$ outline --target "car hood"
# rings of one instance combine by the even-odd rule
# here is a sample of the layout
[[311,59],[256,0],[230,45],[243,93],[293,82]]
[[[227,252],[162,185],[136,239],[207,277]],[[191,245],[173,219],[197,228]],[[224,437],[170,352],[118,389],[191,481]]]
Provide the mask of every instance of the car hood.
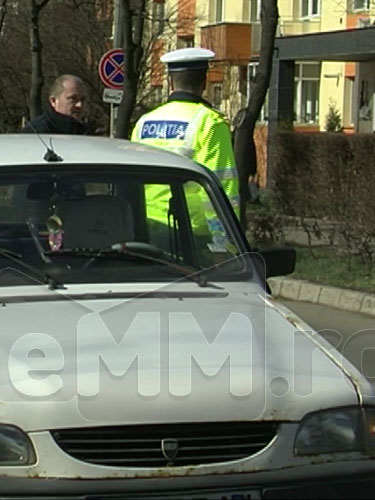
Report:
[[2,300],[2,317],[0,417],[3,422],[12,422],[27,430],[37,430],[66,427],[174,422],[244,421],[261,419],[289,421],[299,420],[308,412],[330,407],[358,404],[358,387],[344,366],[351,366],[330,352],[328,345],[314,332],[264,295],[256,285],[202,289],[189,284],[160,289],[139,287],[135,292],[131,285],[119,287],[116,293],[107,287],[105,294],[83,294],[73,288],[61,293],[46,291],[10,295]]

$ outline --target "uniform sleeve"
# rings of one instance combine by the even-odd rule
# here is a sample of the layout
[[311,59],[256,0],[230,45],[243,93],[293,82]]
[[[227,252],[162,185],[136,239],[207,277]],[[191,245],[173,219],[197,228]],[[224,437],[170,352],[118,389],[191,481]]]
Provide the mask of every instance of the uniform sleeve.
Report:
[[195,160],[213,170],[216,170],[225,167],[235,167],[235,160],[232,145],[230,129],[228,123],[223,120],[212,124],[206,123],[199,137],[197,138],[197,142],[195,150]]
[[209,168],[216,174],[222,185],[238,217],[239,198],[238,193],[238,175],[236,167],[229,125],[224,119],[220,120],[215,119],[208,127],[207,120],[202,128],[202,132],[197,139],[196,146],[196,155],[195,160]]

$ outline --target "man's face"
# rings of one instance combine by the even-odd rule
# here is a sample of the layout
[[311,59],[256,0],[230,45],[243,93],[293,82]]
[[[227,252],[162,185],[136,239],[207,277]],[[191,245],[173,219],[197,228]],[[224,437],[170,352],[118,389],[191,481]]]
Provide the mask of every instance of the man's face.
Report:
[[63,85],[64,89],[58,96],[52,96],[49,98],[49,102],[56,112],[73,117],[77,120],[82,120],[84,114],[86,94],[84,86],[79,81],[72,79],[64,81]]

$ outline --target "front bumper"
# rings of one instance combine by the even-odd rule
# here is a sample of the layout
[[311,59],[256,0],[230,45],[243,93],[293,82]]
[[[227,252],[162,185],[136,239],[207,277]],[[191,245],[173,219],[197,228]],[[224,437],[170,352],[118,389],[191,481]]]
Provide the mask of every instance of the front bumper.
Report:
[[145,479],[62,479],[0,477],[0,500],[165,500],[270,500],[293,499],[371,499],[375,498],[375,461],[369,460],[358,463],[358,461],[338,464],[318,464],[302,470],[287,469],[280,471],[263,473],[180,477],[181,478],[164,477]]

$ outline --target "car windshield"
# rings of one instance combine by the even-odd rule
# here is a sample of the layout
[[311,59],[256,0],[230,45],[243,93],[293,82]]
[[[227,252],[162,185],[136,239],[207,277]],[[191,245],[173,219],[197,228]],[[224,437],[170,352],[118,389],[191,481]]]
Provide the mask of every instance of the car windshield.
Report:
[[0,174],[0,259],[1,265],[0,286],[38,283],[50,280],[62,283],[105,283],[170,281],[193,279],[199,284],[207,284],[207,280],[245,280],[251,276],[250,263],[241,250],[235,228],[231,228],[224,215],[225,206],[217,202],[211,187],[203,177],[194,172],[171,168],[157,169],[144,166],[82,165],[59,166],[50,164],[39,167],[18,167],[11,171],[5,168]]

